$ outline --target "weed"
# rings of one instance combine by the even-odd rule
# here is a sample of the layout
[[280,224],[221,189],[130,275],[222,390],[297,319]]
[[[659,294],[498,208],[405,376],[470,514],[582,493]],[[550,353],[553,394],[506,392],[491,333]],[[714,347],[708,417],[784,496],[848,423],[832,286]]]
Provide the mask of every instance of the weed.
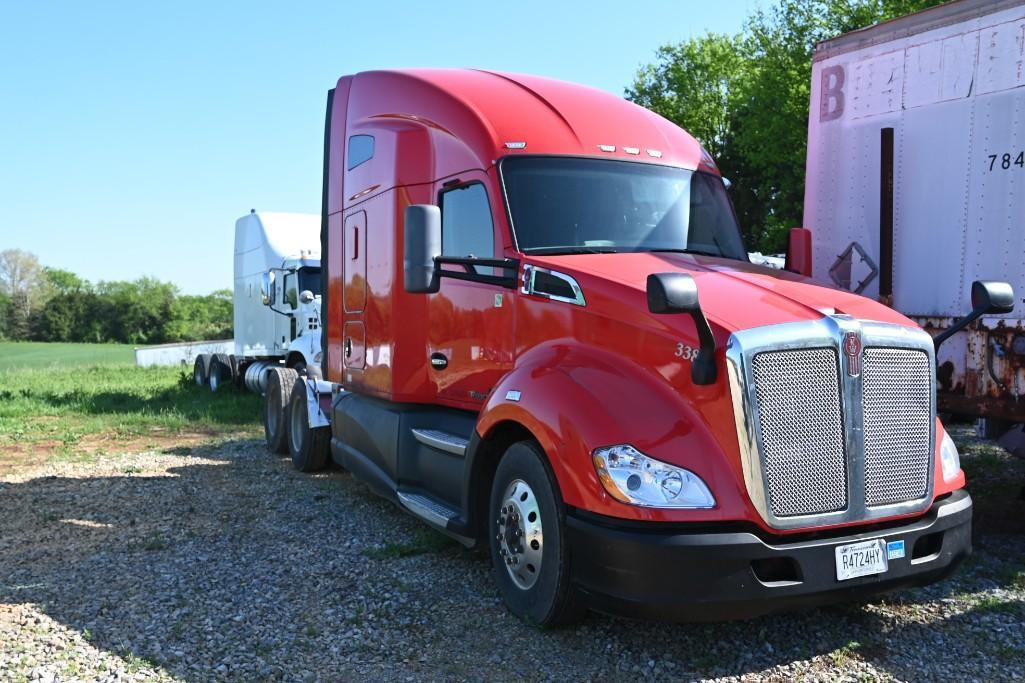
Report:
[[153,669],[157,668],[153,663],[142,657],[130,651],[125,658],[126,665],[129,672],[134,674],[139,672],[143,669]]
[[168,541],[163,536],[158,533],[155,533],[145,540],[142,546],[145,551],[155,551],[162,550],[168,547]]

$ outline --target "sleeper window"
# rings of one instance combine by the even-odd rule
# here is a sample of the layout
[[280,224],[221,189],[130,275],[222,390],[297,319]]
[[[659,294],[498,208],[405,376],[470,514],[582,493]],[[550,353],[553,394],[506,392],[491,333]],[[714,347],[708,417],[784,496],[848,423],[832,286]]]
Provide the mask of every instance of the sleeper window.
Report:
[[372,158],[374,153],[375,140],[373,136],[365,135],[355,135],[350,137],[348,141],[347,162],[347,170],[351,170]]

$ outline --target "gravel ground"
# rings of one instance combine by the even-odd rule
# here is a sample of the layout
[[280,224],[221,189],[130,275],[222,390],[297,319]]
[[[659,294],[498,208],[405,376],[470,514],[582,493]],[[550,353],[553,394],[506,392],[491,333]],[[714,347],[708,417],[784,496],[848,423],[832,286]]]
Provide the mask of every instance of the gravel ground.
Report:
[[[1025,505],[1011,493],[991,515],[1005,523],[976,539],[976,553],[953,579],[927,588],[903,592],[872,602],[727,624],[680,625],[634,622],[593,615],[575,628],[543,633],[520,623],[506,612],[490,579],[487,560],[430,531],[339,470],[315,476],[300,475],[254,440],[242,440],[27,470],[0,480],[0,680],[424,680],[589,680],[721,678],[725,680],[1022,680],[1025,660]],[[961,431],[966,463],[978,459],[980,478],[1006,482],[1009,470],[1022,482],[1025,466]]]

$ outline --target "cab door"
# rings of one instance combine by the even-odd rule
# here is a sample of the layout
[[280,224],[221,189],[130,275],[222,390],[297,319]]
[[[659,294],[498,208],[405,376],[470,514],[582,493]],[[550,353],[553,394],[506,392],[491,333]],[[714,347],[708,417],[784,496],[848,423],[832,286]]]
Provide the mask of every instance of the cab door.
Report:
[[[513,360],[513,302],[514,290],[497,285],[441,278],[439,291],[429,296],[428,311],[429,327],[428,336],[429,372],[439,403],[478,411],[498,381],[511,369]],[[497,258],[496,209],[502,205],[492,196],[489,178],[482,172],[463,172],[456,178],[445,179],[436,184],[435,190],[442,217],[442,252],[443,256]],[[477,267],[479,273],[502,275],[489,268]]]

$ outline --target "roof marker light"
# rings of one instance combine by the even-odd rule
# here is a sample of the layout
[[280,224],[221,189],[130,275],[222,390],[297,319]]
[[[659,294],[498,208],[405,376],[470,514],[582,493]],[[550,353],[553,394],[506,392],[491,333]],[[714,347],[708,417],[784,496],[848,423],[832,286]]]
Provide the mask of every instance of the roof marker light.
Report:
[[607,152],[614,152],[616,149],[615,145],[600,144],[598,147],[600,151]]
[[504,142],[506,149],[524,149],[527,143],[524,141],[513,141],[511,142]]
[[640,152],[639,148],[633,147],[625,147],[624,146],[623,151],[629,154],[636,155]]
[[661,158],[662,156],[662,152],[658,150],[650,149],[646,149],[648,155],[654,158]]

